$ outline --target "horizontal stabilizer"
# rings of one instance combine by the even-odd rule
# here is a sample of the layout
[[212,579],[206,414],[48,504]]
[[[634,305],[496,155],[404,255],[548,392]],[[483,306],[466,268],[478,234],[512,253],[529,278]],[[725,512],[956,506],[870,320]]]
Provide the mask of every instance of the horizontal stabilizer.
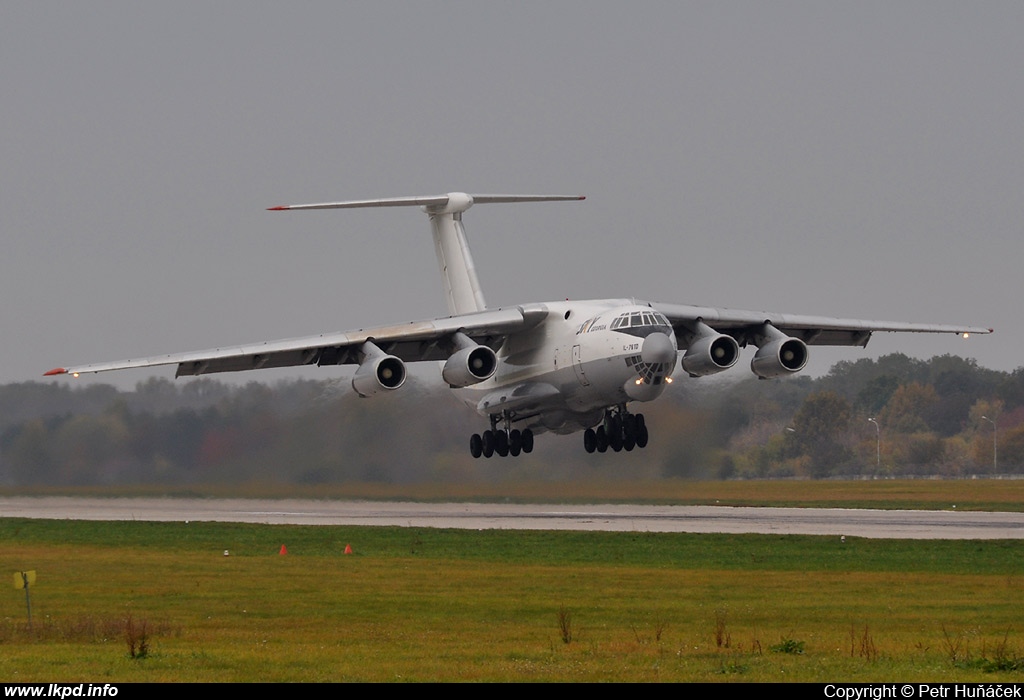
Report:
[[418,206],[429,216],[446,301],[451,314],[456,315],[486,310],[486,303],[476,272],[462,223],[462,215],[476,203],[506,203],[560,201],[579,201],[586,198],[581,195],[518,195],[490,194],[472,195],[460,192],[451,192],[444,195],[417,197],[406,197],[278,206],[268,209],[272,211],[409,206]]
[[431,196],[387,198],[379,199],[278,206],[269,208],[270,211],[326,209],[407,206],[422,206],[429,212],[446,212],[465,211],[474,204],[558,201],[578,201],[586,199],[581,195],[513,195],[491,194],[470,195],[465,193],[449,193],[445,195]]

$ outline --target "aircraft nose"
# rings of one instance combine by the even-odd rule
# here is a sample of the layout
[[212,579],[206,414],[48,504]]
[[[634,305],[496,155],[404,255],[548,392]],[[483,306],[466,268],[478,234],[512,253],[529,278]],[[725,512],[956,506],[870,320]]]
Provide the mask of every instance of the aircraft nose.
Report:
[[641,350],[641,355],[644,362],[649,364],[662,363],[671,364],[675,362],[676,358],[676,348],[671,339],[667,334],[656,332],[648,335],[644,340]]

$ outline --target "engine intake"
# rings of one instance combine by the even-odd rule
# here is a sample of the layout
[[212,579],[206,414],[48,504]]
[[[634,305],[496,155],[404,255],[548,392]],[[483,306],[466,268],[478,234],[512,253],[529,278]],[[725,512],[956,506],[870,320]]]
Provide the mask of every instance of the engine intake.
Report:
[[368,340],[362,347],[363,360],[357,369],[352,380],[352,388],[362,397],[368,397],[384,391],[396,390],[403,385],[407,375],[404,363],[400,358],[387,354]]
[[751,369],[758,377],[766,379],[789,375],[800,371],[805,367],[808,359],[808,350],[806,344],[800,339],[785,336],[781,337],[760,346],[751,363]]
[[703,335],[688,346],[687,350],[682,360],[682,368],[692,377],[712,375],[730,368],[734,366],[739,356],[739,347],[737,341],[730,336],[722,334]]
[[486,346],[475,344],[471,347],[465,347],[449,357],[442,368],[442,377],[449,386],[459,388],[479,383],[491,377],[495,372],[497,365],[497,359],[493,350]]

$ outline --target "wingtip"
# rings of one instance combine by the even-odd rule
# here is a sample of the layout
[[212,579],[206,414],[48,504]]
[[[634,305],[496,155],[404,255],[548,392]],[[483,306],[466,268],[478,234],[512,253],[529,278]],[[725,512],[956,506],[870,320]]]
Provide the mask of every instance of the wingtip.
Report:
[[274,206],[276,207],[271,207],[266,210],[270,211],[282,211],[287,210],[291,207],[287,206]]
[[64,374],[68,374],[68,370],[64,368],[55,368],[45,372],[43,376],[52,376]]

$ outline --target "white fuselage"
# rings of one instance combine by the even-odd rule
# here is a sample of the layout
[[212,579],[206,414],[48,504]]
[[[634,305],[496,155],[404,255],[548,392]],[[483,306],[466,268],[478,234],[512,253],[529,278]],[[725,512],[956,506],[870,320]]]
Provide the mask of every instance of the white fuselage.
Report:
[[[676,365],[677,349],[675,336],[667,320],[647,306],[630,299],[572,301],[532,305],[523,308],[546,310],[546,319],[530,330],[510,335],[498,351],[498,367],[491,379],[456,391],[463,401],[486,416],[506,415],[522,427],[566,433],[593,426],[601,420],[605,408],[633,401],[651,401],[662,393]],[[651,335],[661,336],[649,342]]]

